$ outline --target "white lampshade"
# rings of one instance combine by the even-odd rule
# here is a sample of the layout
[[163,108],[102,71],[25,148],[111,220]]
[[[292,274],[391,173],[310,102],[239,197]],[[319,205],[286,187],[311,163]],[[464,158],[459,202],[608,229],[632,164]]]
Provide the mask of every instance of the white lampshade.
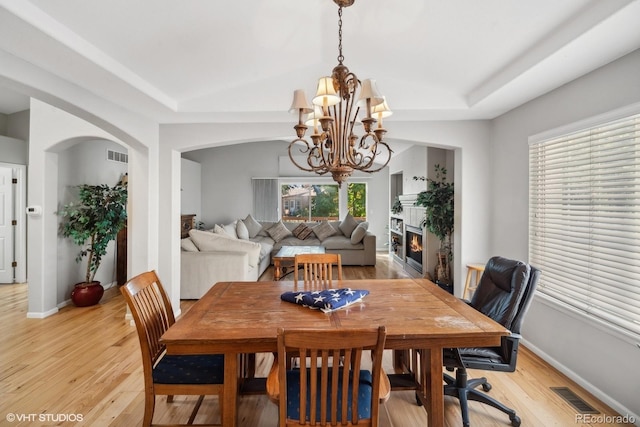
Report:
[[298,112],[301,110],[303,114],[305,114],[313,112],[313,108],[307,101],[305,92],[301,89],[294,90],[293,100],[289,112]]
[[390,110],[390,109],[386,101],[386,97],[383,96],[383,102],[379,104],[372,107],[371,110],[371,115],[376,118],[384,118],[388,117],[394,113]]
[[310,113],[306,116],[305,125],[309,126],[313,126],[318,124],[319,122],[319,118],[323,116],[322,107],[315,105],[314,104],[313,112]]
[[376,81],[372,79],[365,79],[362,83],[360,94],[358,101],[358,105],[361,107],[366,107],[366,100],[370,98],[371,100],[371,107],[381,104],[384,100],[382,96],[378,91],[376,85]]
[[323,77],[319,79],[318,84],[316,96],[313,99],[313,104],[320,106],[330,106],[338,104],[340,102],[340,98],[336,92],[333,82],[333,77]]

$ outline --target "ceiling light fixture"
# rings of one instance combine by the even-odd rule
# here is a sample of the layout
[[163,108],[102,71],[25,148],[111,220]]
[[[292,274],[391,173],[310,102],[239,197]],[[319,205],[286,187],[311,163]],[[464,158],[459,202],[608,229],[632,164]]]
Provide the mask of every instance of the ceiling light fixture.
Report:
[[[376,87],[375,80],[367,79],[362,82],[343,63],[344,57],[342,53],[342,9],[351,6],[355,0],[333,0],[338,6],[338,65],[334,68],[330,77],[319,78],[316,95],[313,99],[314,109],[307,101],[305,93],[302,89],[295,90],[292,104],[290,110],[298,113],[298,124],[294,126],[298,137],[289,144],[288,150],[290,159],[299,169],[323,175],[329,172],[339,186],[351,176],[354,170],[370,173],[381,171],[390,161],[392,150],[383,139],[386,132],[382,125],[382,119],[392,114],[384,97],[380,95]],[[358,113],[362,107],[365,116],[360,120],[364,128],[364,134],[361,138],[354,134],[353,129],[358,121]],[[306,165],[300,165],[292,153],[294,146],[298,147],[300,153],[306,154]],[[308,126],[313,126],[312,143],[304,138]],[[379,163],[373,164],[377,157]]]

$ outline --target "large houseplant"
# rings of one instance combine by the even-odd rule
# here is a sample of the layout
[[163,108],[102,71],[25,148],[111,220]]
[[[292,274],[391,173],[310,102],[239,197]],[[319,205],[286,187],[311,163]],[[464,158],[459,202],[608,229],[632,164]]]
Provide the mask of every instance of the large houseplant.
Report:
[[77,187],[79,191],[79,202],[66,204],[58,213],[63,219],[60,226],[62,236],[70,238],[81,248],[76,258],[76,262],[81,262],[83,258],[88,257],[84,282],[77,283],[71,295],[73,303],[79,306],[95,305],[100,299],[104,291],[100,283],[94,280],[97,271],[101,264],[102,258],[106,255],[109,242],[115,239],[119,231],[126,225],[127,215],[126,211],[127,197],[127,191],[126,184],[120,183],[113,187],[104,184],[100,185],[90,185],[84,184]]
[[426,208],[425,216],[422,225],[440,240],[440,250],[438,256],[438,266],[436,270],[436,280],[440,280],[449,283],[450,281],[449,265],[452,257],[451,244],[451,238],[454,228],[454,184],[446,180],[446,169],[437,164],[435,166],[435,179],[420,177],[414,177],[414,180],[418,180],[427,181],[427,190],[420,192],[415,203],[416,206],[422,206]]

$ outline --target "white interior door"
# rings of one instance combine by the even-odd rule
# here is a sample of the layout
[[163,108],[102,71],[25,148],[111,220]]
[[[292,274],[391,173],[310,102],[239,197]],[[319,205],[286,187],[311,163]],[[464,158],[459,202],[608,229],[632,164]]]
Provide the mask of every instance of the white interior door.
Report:
[[12,174],[12,168],[0,167],[0,283],[13,283],[13,269],[12,265],[13,259],[13,239],[14,235],[12,222],[13,218],[12,211],[13,213]]

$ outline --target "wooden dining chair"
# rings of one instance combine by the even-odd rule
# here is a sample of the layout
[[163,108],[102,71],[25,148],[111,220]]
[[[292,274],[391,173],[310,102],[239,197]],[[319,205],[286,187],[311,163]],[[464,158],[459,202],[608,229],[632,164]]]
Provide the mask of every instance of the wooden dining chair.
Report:
[[333,268],[336,267],[337,271],[337,280],[342,280],[342,272],[341,255],[337,254],[323,254],[299,254],[294,257],[294,284],[297,284],[299,268],[303,273],[303,283],[312,287],[327,287],[332,285],[333,278]]
[[[304,425],[333,426],[378,426],[380,397],[380,391],[388,385],[381,386],[383,373],[382,368],[382,358],[386,335],[385,326],[374,328],[320,330],[302,329],[279,329],[277,339],[278,352],[271,371],[267,379],[267,393],[270,399],[279,405],[279,427]],[[300,368],[287,369],[286,362],[292,354],[307,354],[300,359]],[[361,365],[363,352],[371,350],[371,370],[362,369]]]
[[[156,395],[167,395],[167,401],[172,403],[174,395],[198,395],[199,397],[187,424],[193,423],[205,395],[217,395],[220,403],[223,399],[224,355],[167,355],[165,346],[160,340],[162,335],[175,321],[173,310],[162,285],[154,270],[149,271],[130,279],[121,289],[135,322],[141,348],[145,386],[145,407],[143,426],[158,425],[152,424],[155,405]],[[220,415],[222,420],[222,405],[220,405]]]

